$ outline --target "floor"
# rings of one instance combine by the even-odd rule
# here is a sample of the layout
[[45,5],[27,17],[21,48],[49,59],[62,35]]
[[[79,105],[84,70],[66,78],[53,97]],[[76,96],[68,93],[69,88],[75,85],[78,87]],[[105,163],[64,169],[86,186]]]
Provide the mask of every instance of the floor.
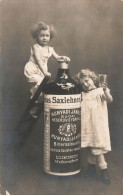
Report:
[[[12,195],[123,195],[123,166],[122,168],[123,160],[123,146],[117,146],[113,145],[112,151],[106,157],[108,164],[109,173],[111,180],[111,185],[106,185],[101,182],[99,172],[97,171],[97,177],[85,178],[84,175],[84,171],[86,167],[85,156],[86,151],[82,150],[81,161],[81,166],[82,170],[80,174],[73,176],[60,177],[48,175],[43,172],[43,127],[42,125],[43,117],[42,113],[40,117],[33,127],[33,129],[30,128],[26,131],[25,130],[28,124],[24,125],[21,136],[21,140],[17,138],[17,132],[12,131],[12,132],[6,129],[3,134],[6,141],[3,142],[2,165],[2,175],[1,179],[2,187],[8,191]],[[24,135],[24,131],[29,133]],[[1,195],[5,195],[4,191]],[[10,139],[11,141],[6,142]]]

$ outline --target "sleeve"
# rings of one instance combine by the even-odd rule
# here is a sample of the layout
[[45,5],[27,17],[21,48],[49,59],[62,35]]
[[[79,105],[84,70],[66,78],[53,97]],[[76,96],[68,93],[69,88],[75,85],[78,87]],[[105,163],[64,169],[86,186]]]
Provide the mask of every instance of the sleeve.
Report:
[[50,56],[52,56],[55,51],[53,47],[49,47]]

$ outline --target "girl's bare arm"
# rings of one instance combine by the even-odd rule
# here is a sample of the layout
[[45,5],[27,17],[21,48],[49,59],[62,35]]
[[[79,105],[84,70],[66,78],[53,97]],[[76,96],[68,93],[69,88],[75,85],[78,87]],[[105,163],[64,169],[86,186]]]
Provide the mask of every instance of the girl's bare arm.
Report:
[[70,58],[66,56],[59,56],[53,49],[53,57],[57,60],[64,60],[69,62],[70,60]]
[[103,98],[109,103],[113,102],[113,98],[111,94],[110,95],[110,90],[111,89],[107,88],[107,86],[106,83],[102,84],[102,86],[104,93]]

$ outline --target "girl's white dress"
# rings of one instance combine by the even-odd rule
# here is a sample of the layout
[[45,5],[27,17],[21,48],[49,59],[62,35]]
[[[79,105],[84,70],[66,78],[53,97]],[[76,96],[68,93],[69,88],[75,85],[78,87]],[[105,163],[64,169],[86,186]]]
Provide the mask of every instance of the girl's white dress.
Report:
[[[38,87],[42,81],[44,77],[44,75],[40,69],[36,61],[36,60],[32,47],[31,49],[31,53],[29,61],[25,66],[24,69],[24,73],[27,78],[27,79],[29,82],[33,82],[34,84],[30,91],[31,91],[32,95],[33,96]],[[47,64],[49,57],[51,57],[53,53],[54,50],[53,47],[48,47],[48,50],[46,50],[41,46],[39,44],[35,43],[35,47],[37,48],[38,55],[40,58],[40,62],[42,63],[42,67],[43,66],[45,71],[48,71],[48,67]]]
[[104,93],[102,88],[97,88],[88,92],[82,92],[82,101],[81,105],[82,113],[81,123],[82,127],[81,134],[81,147],[91,147],[91,150],[92,154],[97,155],[104,153],[106,153],[111,150],[110,136],[109,131],[108,116],[107,103],[104,99]]

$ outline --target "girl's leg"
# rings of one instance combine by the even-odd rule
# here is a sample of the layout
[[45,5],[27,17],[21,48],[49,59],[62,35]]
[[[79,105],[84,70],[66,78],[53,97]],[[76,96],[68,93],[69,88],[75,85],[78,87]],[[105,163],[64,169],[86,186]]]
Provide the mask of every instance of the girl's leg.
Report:
[[[33,74],[28,78],[29,82],[33,83],[33,85],[31,89],[30,88],[31,96],[30,98],[32,99],[39,86],[43,80],[44,76],[36,74]],[[41,94],[42,96],[42,93]]]
[[101,155],[97,155],[97,161],[101,174],[101,178],[104,184],[110,184],[110,180],[107,169],[107,163],[106,162],[103,154],[99,154]]
[[88,168],[87,170],[86,177],[94,177],[92,176],[96,175],[96,156],[91,153],[91,148],[88,148],[87,153]]
[[30,89],[31,95],[30,99],[32,99],[37,90],[39,86],[40,85],[36,84]]
[[[33,79],[34,84],[30,91],[31,92],[31,96],[30,99],[32,99],[36,92],[43,79],[40,75],[33,74],[32,81]],[[38,116],[37,117],[38,108],[39,107],[35,106],[30,110],[30,114],[33,118],[37,118]],[[43,98],[43,93],[41,92],[39,97],[38,100],[37,99],[35,103],[39,103],[42,102]]]
[[87,159],[89,164],[93,164],[96,165],[96,156],[92,154],[91,150],[92,149],[88,148],[88,159]]
[[99,154],[98,156],[97,154],[97,162],[100,170],[107,169],[107,163],[106,162],[103,154]]

